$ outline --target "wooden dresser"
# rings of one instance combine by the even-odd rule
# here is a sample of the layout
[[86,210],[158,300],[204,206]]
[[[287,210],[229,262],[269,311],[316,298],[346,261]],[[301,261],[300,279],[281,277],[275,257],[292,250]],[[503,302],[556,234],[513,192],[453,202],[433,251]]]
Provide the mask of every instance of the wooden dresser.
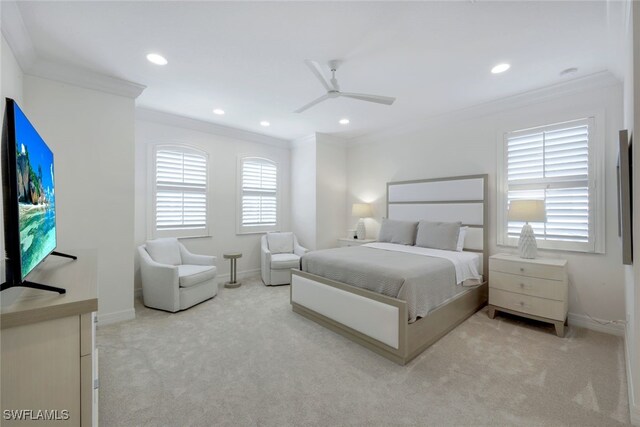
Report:
[[500,254],[489,257],[489,317],[494,318],[496,310],[554,324],[558,336],[563,336],[568,312],[568,284],[567,261],[559,259],[538,258],[534,259],[524,259],[515,255]]
[[[1,426],[97,426],[97,352],[95,348],[95,313],[98,307],[96,280],[97,264],[95,251],[69,251],[79,258],[75,261],[50,255],[29,277],[29,281],[66,288],[66,294],[60,295],[56,293],[31,289],[13,288],[2,292],[0,318],[1,367],[0,422]],[[22,417],[21,421],[9,418]]]

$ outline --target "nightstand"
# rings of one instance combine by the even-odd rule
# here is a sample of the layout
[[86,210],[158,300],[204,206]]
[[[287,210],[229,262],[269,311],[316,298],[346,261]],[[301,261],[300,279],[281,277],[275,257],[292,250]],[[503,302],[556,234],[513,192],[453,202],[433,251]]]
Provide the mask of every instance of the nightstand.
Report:
[[362,239],[344,238],[340,238],[339,237],[338,242],[339,247],[355,246],[359,246],[368,243],[372,243],[376,241],[375,239]]
[[489,302],[488,311],[489,317],[493,319],[496,311],[500,311],[554,324],[557,335],[563,337],[568,311],[568,277],[566,260],[544,258],[528,259],[521,258],[516,255],[498,254],[489,257]]

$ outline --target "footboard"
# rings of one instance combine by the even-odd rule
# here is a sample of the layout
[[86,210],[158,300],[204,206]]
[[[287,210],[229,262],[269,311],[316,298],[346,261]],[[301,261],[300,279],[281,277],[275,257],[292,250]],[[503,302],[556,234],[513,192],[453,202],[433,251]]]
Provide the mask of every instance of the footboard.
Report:
[[316,322],[399,364],[404,365],[485,305],[487,300],[487,283],[471,288],[455,297],[412,324],[408,324],[407,303],[401,300],[297,270],[292,270],[292,279],[290,291],[290,299],[293,311]]
[[406,348],[407,310],[406,302],[397,299],[297,270],[292,270],[291,303],[294,311],[317,322],[330,329],[358,342],[376,352],[399,363],[403,363]]

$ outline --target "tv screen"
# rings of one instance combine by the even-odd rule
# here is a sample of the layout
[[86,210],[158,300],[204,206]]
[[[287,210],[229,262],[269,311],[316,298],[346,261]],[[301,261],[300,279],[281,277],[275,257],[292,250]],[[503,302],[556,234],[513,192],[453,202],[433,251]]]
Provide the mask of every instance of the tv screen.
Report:
[[56,248],[56,228],[54,174],[54,157],[52,152],[15,102],[8,104],[13,106],[15,144],[15,154],[18,213],[18,223],[20,250],[20,275],[21,281],[45,258]]

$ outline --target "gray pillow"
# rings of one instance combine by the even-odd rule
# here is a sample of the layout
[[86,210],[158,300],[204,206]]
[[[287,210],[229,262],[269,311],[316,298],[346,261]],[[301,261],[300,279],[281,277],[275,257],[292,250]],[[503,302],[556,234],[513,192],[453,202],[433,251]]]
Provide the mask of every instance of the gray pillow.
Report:
[[461,222],[455,222],[451,223],[447,222],[434,222],[423,220],[418,223],[418,228],[415,245],[421,247],[438,249],[455,251],[456,249],[461,226]]
[[408,245],[415,245],[417,222],[383,219],[379,234],[378,241],[385,242]]

